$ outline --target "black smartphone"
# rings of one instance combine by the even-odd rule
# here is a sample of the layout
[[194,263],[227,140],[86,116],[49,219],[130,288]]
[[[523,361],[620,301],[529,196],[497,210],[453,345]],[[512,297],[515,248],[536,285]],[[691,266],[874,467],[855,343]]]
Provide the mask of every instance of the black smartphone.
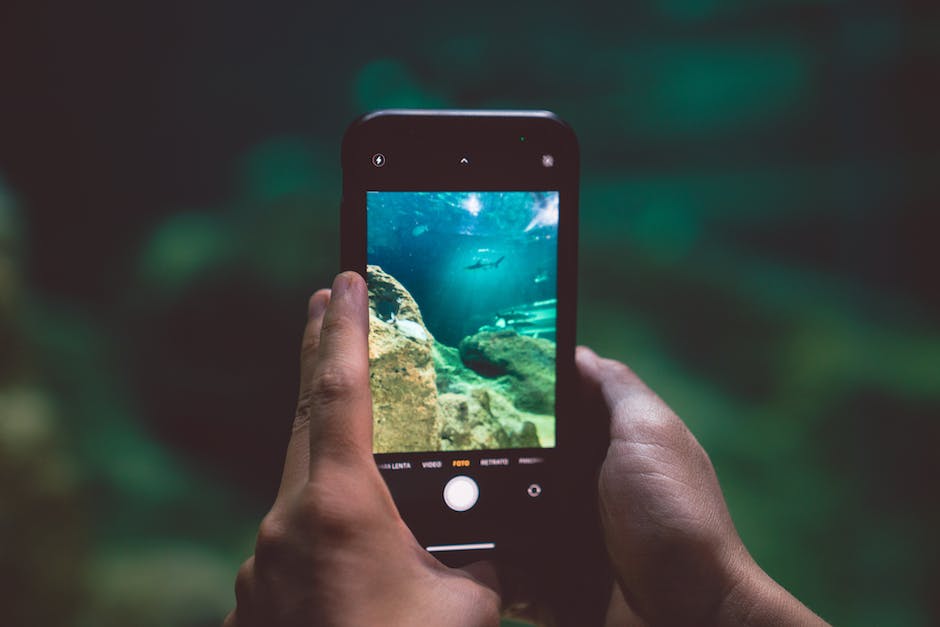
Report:
[[536,552],[561,542],[556,525],[570,489],[566,470],[577,464],[574,351],[576,302],[579,151],[572,129],[552,113],[541,111],[451,111],[387,110],[364,115],[350,126],[343,139],[342,265],[366,276],[370,300],[370,374],[373,405],[375,459],[405,520],[423,547],[451,566],[495,556]]

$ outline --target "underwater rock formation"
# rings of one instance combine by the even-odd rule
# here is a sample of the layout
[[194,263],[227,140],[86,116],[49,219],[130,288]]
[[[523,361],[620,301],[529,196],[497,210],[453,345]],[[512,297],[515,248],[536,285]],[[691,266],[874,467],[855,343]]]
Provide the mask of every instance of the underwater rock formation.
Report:
[[486,379],[462,364],[458,350],[436,342],[433,355],[437,377],[441,447],[445,450],[466,450],[500,448],[539,447],[544,445],[540,440],[535,424],[545,424],[545,417],[518,410],[511,399],[511,393],[502,380]]
[[472,386],[466,394],[446,393],[439,396],[439,403],[441,426],[441,447],[445,450],[465,450],[530,447],[539,447],[540,443],[536,427],[527,414],[516,409],[508,398],[496,390],[483,386]]
[[374,444],[376,452],[396,452],[538,447],[554,445],[553,401],[554,395],[554,343],[519,335],[513,331],[481,332],[464,340],[459,350],[436,341],[425,325],[417,303],[404,286],[378,266],[370,264],[367,268],[370,302],[370,373],[375,424]]
[[453,393],[466,394],[472,385],[488,385],[493,386],[494,380],[486,379],[464,365],[461,359],[458,349],[443,344],[436,341],[432,353],[437,379],[438,394]]
[[438,412],[436,375],[432,356],[433,338],[425,326],[418,307],[410,293],[393,277],[374,264],[367,267],[370,304],[370,379],[372,391],[374,420],[374,451],[379,452],[439,451],[441,445]]
[[549,340],[521,335],[511,330],[499,331],[482,331],[463,340],[459,346],[460,357],[465,365],[483,377],[498,378],[512,398],[516,407],[522,410],[539,414],[552,414],[554,410],[555,376],[555,344]]

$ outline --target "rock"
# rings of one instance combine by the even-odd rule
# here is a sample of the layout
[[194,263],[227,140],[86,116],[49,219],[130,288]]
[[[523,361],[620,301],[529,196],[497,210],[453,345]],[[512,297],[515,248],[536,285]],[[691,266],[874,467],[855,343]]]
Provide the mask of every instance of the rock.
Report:
[[436,342],[432,352],[437,378],[438,393],[443,394],[448,392],[462,394],[467,393],[471,385],[484,385],[492,382],[482,377],[465,366],[461,360],[458,349]]
[[367,267],[370,302],[370,371],[375,423],[374,444],[376,452],[399,452],[537,447],[554,445],[554,343],[522,336],[512,331],[476,334],[462,343],[460,350],[437,342],[425,326],[417,303],[401,283],[377,266],[371,265]]
[[398,319],[414,321],[427,331],[419,307],[409,292],[399,281],[376,265],[368,265],[367,274],[371,307],[380,319],[387,322],[392,314]]
[[378,266],[369,265],[367,269],[370,303],[370,378],[373,400],[375,452],[403,452],[440,450],[441,445],[438,411],[436,373],[432,354],[435,342],[424,324],[417,304],[404,286]]
[[474,386],[465,394],[449,392],[438,396],[441,427],[441,449],[446,450],[468,450],[510,448],[539,447],[540,443],[535,425],[526,414],[515,408],[510,400],[495,390],[482,386]]
[[464,365],[486,378],[499,379],[518,409],[540,414],[553,414],[555,389],[555,344],[549,340],[524,336],[512,330],[498,331],[482,331],[466,338],[460,343],[459,354]]

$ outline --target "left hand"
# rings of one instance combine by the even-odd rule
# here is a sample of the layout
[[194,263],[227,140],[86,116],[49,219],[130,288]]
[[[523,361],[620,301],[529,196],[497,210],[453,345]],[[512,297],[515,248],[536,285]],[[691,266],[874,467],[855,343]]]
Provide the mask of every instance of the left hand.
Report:
[[481,563],[461,569],[447,568],[422,548],[402,520],[372,455],[372,407],[369,383],[367,290],[361,275],[347,271],[335,279],[332,291],[320,290],[310,299],[309,314],[302,345],[300,395],[276,503],[260,524],[254,555],[243,564],[236,579],[236,608],[226,619],[223,627],[343,625],[498,625],[501,603],[493,568]]

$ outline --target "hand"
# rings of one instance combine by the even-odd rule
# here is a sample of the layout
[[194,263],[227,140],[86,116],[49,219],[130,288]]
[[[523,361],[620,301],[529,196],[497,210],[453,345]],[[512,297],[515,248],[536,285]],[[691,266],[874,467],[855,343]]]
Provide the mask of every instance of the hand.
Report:
[[496,625],[499,621],[500,599],[495,590],[481,582],[495,582],[491,567],[481,563],[462,570],[447,568],[425,551],[402,521],[372,456],[372,417],[368,355],[368,309],[365,283],[357,273],[347,272],[336,277],[332,291],[321,290],[312,297],[302,346],[300,395],[278,495],[273,506],[260,525],[254,556],[244,563],[236,580],[236,609],[226,618],[225,627],[343,625]]
[[615,615],[623,619],[640,619],[651,625],[733,625],[826,624],[762,571],[748,553],[734,527],[710,459],[683,422],[628,367],[616,361],[601,358],[588,349],[579,346],[576,357],[588,405],[610,418],[610,443],[599,477],[599,508],[605,539],[619,589],[614,591],[608,625]]

